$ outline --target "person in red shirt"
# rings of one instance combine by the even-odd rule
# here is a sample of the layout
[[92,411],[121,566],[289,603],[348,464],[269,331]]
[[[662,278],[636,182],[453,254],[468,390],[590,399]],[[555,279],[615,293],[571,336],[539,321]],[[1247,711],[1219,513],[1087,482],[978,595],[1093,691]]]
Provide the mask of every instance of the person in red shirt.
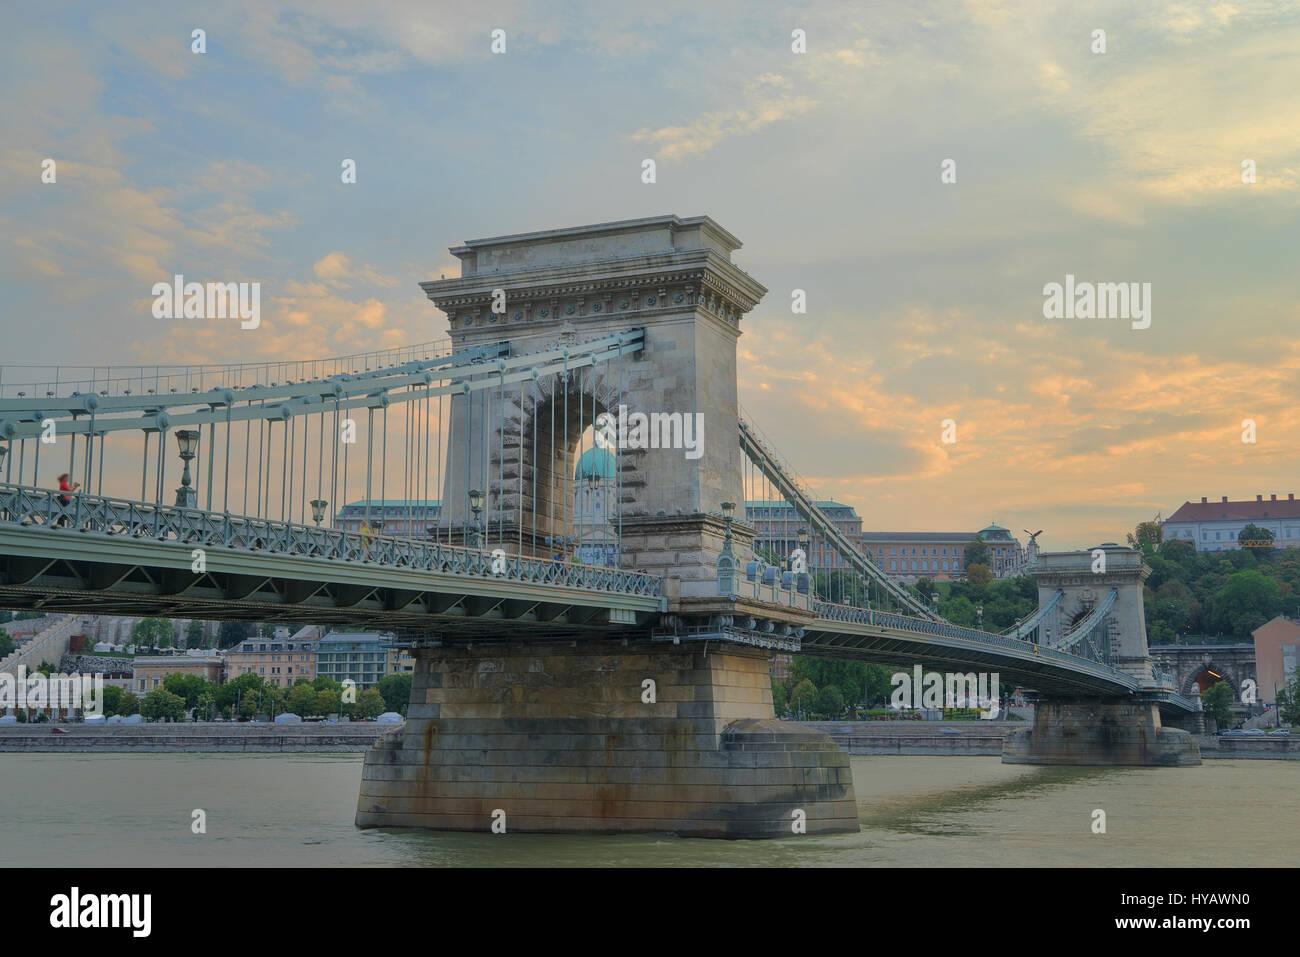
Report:
[[[63,473],[58,478],[60,492],[72,492],[77,491],[80,487],[80,482],[70,481],[69,473]],[[71,500],[70,496],[64,494],[59,496],[60,505],[66,506],[70,504]],[[66,516],[60,516],[56,522],[56,526],[66,526],[68,521]]]

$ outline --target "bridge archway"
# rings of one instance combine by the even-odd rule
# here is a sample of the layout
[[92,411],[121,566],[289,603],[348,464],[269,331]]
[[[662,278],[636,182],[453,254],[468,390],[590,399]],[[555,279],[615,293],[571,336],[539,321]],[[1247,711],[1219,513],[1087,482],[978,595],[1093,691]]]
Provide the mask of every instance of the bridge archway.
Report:
[[[558,552],[570,555],[587,547],[588,539],[605,541],[609,536],[595,523],[608,524],[609,516],[616,515],[628,456],[616,447],[606,449],[597,443],[597,423],[605,424],[607,416],[616,416],[620,397],[617,385],[605,369],[583,369],[539,383],[522,396],[512,423],[508,418],[505,429],[518,432],[520,469],[502,468],[493,492],[500,508],[511,514],[507,520],[521,522],[533,554],[550,556]],[[613,469],[585,467],[597,453],[606,453],[614,459]],[[584,505],[589,497],[597,500],[594,508]]]
[[1235,691],[1239,686],[1234,678],[1226,669],[1212,661],[1199,668],[1195,668],[1185,681],[1181,692],[1186,695],[1203,694],[1216,684],[1225,681],[1229,682],[1229,687]]

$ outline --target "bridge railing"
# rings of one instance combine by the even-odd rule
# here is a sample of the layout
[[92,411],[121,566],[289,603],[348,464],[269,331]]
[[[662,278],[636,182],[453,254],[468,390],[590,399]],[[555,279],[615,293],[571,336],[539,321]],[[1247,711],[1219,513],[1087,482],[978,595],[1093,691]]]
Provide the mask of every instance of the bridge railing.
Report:
[[82,494],[0,484],[0,525],[27,527],[65,534],[92,533],[181,544],[187,547],[223,547],[251,552],[373,564],[445,574],[497,578],[508,581],[554,585],[597,592],[653,597],[662,597],[662,580],[655,576],[612,568],[501,554],[495,557],[486,550],[207,511],[189,507],[158,505]]
[[1094,668],[1099,668],[1118,675],[1122,673],[1102,663],[1023,640],[990,633],[949,623],[898,614],[819,601],[813,603],[812,610],[824,619],[900,629],[923,634],[963,639],[1023,651],[1030,647],[1038,657],[1048,658],[1070,664],[1086,663]]

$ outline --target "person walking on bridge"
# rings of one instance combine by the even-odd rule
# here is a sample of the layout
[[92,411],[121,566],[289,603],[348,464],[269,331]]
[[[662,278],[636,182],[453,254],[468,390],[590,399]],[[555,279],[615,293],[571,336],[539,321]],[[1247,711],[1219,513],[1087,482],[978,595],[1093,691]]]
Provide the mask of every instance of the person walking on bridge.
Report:
[[[59,492],[74,492],[80,489],[80,482],[70,481],[69,473],[63,473],[58,476]],[[56,527],[64,527],[69,524],[67,514],[60,514],[55,523]],[[65,509],[71,502],[71,496],[62,493],[58,498],[60,505]]]

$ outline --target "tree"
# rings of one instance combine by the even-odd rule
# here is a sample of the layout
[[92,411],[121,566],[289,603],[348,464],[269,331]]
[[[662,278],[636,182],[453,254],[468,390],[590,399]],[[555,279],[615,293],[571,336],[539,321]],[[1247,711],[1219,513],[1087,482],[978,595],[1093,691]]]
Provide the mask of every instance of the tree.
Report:
[[399,713],[405,716],[409,702],[413,675],[409,673],[400,673],[386,676],[379,681],[377,687],[385,703],[385,710]]
[[264,683],[262,677],[254,673],[250,672],[233,678],[218,686],[214,693],[214,699],[218,708],[225,712],[227,708],[233,708],[238,700],[242,706],[243,700],[251,696],[255,707],[258,693]]
[[304,682],[290,688],[287,697],[287,706],[290,711],[301,716],[321,714],[317,706],[318,694],[311,684]]
[[270,623],[261,623],[259,631],[260,637],[265,638],[274,638],[276,625]]
[[373,719],[384,711],[384,699],[378,690],[374,687],[365,689],[359,693],[356,705],[356,714],[363,718]]
[[105,717],[114,715],[120,713],[119,708],[126,692],[122,687],[115,685],[106,685],[103,689],[102,705],[103,709],[103,713]]
[[771,681],[774,710],[775,715],[779,717],[786,713],[789,701],[789,690],[785,684],[773,678]]
[[1230,632],[1243,641],[1249,639],[1253,630],[1272,618],[1279,611],[1281,594],[1277,581],[1254,569],[1246,569],[1230,575],[1213,599],[1213,623],[1222,632]]
[[1202,704],[1204,709],[1215,721],[1218,727],[1222,728],[1230,726],[1233,717],[1231,708],[1234,698],[1232,689],[1227,681],[1218,681],[1202,694]]
[[177,721],[183,719],[185,710],[185,702],[181,697],[162,688],[155,688],[147,693],[140,703],[140,712],[146,719],[151,721],[163,719]]
[[127,716],[140,713],[140,707],[141,703],[139,697],[132,692],[126,691],[122,696],[119,704],[117,707],[117,713],[123,716]]
[[791,705],[796,712],[809,712],[814,708],[817,691],[816,686],[809,680],[805,678],[795,684],[790,694]]
[[1159,523],[1152,521],[1144,521],[1137,525],[1134,532],[1127,534],[1127,542],[1129,546],[1145,553],[1156,549],[1162,541],[1162,529]]
[[990,555],[986,544],[982,539],[975,537],[964,548],[964,563],[969,577],[970,568],[971,564],[979,564],[987,568],[990,564]]
[[0,660],[12,653],[15,647],[13,640],[7,632],[0,630]]
[[183,698],[187,710],[195,707],[200,696],[206,693],[210,694],[215,687],[212,682],[198,675],[190,675],[178,673],[173,673],[165,676],[162,687],[166,690]]
[[987,565],[982,563],[978,563],[968,564],[966,568],[966,577],[973,584],[977,586],[987,586],[993,579],[992,573]]
[[838,687],[832,685],[819,690],[816,696],[816,710],[831,720],[842,716],[845,706],[844,697]]
[[1241,548],[1251,550],[1257,560],[1267,562],[1273,559],[1274,533],[1250,522],[1239,532],[1238,543]]
[[185,632],[185,640],[187,648],[196,648],[205,647],[204,628],[203,622],[196,620],[191,620],[186,627]]
[[249,623],[244,622],[224,621],[219,625],[217,646],[224,649],[235,646],[247,638],[252,636]]
[[152,617],[141,619],[133,628],[131,634],[131,641],[138,648],[142,647],[151,648],[166,648],[172,645],[174,638],[175,630],[173,622],[169,619]]
[[[341,710],[341,695],[339,691],[327,688],[318,692],[313,692],[315,696],[315,704],[312,713],[327,716],[339,714]],[[311,688],[310,684],[305,686]]]
[[1276,704],[1281,723],[1291,726],[1300,724],[1300,670],[1292,675],[1288,685],[1277,692]]
[[[838,689],[844,702],[848,704],[868,704],[880,698],[887,698],[891,687],[889,669],[883,666],[844,660],[821,658],[810,655],[800,655],[795,658],[790,667],[790,685],[796,687],[805,679],[810,682],[814,690],[833,686]],[[802,706],[802,710],[809,710],[811,703]],[[795,695],[792,691],[788,699],[793,702]]]
[[198,699],[194,708],[194,720],[211,721],[215,715],[217,710],[214,695],[210,692],[205,691]]
[[311,682],[316,691],[329,690],[340,691],[342,686],[339,682],[325,675],[319,675]]

